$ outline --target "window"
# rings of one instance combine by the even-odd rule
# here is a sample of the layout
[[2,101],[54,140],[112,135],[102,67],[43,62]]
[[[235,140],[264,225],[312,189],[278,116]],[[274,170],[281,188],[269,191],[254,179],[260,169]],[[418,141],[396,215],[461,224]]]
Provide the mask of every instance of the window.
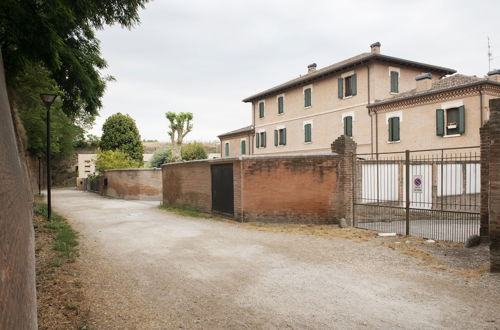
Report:
[[246,140],[241,140],[241,154],[244,155],[246,154]]
[[351,116],[346,116],[343,118],[344,128],[344,135],[349,137],[353,137],[352,128],[353,117]]
[[312,88],[309,87],[309,88],[304,89],[304,107],[311,107],[312,105]]
[[282,128],[274,130],[274,138],[275,146],[282,145],[286,145],[286,128]]
[[441,109],[436,109],[436,134],[439,136],[451,135],[456,135],[465,133],[465,106],[460,106],[458,107],[450,108],[445,110]]
[[304,142],[309,143],[307,142],[312,142],[312,124],[310,123],[306,123],[304,126]]
[[388,120],[389,131],[388,134],[388,140],[391,142],[395,142],[400,141],[400,118],[398,117],[390,117]]
[[229,142],[226,142],[225,145],[225,157],[229,157]]
[[277,98],[278,106],[278,114],[280,114],[284,113],[284,96],[280,96]]
[[390,71],[390,92],[393,93],[399,93],[399,72],[395,71]]
[[343,98],[353,96],[357,94],[357,74],[353,74],[348,76],[338,78],[338,98]]
[[256,134],[256,144],[255,144],[257,148],[265,148],[266,146],[266,132],[260,132]]
[[264,102],[259,102],[259,118],[263,118],[265,114],[265,110],[264,106],[265,106]]

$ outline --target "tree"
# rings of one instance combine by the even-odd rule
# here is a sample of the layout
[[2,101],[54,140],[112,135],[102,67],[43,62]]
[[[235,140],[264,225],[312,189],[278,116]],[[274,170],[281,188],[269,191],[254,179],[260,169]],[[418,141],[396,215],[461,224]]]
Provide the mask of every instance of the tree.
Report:
[[175,112],[166,112],[166,117],[170,122],[168,135],[170,136],[171,142],[173,149],[173,158],[177,161],[181,159],[181,155],[180,150],[184,137],[192,130],[193,126],[192,122],[193,118],[193,114],[189,112],[173,113]]
[[163,148],[155,151],[152,157],[149,162],[149,167],[153,168],[157,168],[161,167],[162,164],[168,163],[173,161],[172,153],[171,149],[167,148]]
[[143,7],[149,0],[82,0],[74,1],[52,0],[1,0],[0,5],[0,47],[2,51],[8,86],[17,77],[24,72],[28,64],[38,64],[48,70],[50,77],[53,78],[64,96],[62,110],[71,117],[84,112],[95,116],[100,106],[106,83],[112,77],[104,77],[101,72],[106,66],[105,60],[101,57],[99,41],[95,36],[95,31],[116,23],[128,28],[139,22],[138,9]]
[[182,146],[181,151],[182,160],[189,161],[189,160],[206,159],[208,158],[207,151],[206,153],[205,146],[201,143],[197,142],[193,142]]
[[96,161],[96,168],[101,175],[107,170],[112,169],[133,168],[137,168],[142,167],[142,162],[132,159],[129,155],[124,152],[117,150],[116,151],[110,150],[103,151],[99,149]]
[[125,115],[120,113],[117,113],[107,118],[103,126],[100,147],[103,151],[110,150],[116,151],[118,150],[124,152],[132,159],[142,163],[143,159],[144,148],[142,142],[139,132],[133,119],[129,115]]

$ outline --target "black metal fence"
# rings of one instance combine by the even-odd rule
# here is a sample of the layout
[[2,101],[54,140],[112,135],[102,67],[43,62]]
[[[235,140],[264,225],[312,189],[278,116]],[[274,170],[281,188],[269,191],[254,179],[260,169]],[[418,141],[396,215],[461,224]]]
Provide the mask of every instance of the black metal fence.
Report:
[[465,147],[467,148],[421,150],[392,153],[356,154],[353,182],[354,192],[353,205],[355,226],[384,232],[392,232],[441,240],[464,242],[470,235],[479,234],[480,190],[480,156],[479,147]]

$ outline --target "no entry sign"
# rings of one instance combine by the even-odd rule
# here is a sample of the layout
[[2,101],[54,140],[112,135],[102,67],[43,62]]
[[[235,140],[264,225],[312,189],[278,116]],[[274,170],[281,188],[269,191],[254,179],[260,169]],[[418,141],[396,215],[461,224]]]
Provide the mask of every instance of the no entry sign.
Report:
[[422,175],[417,175],[413,176],[413,192],[416,193],[422,193],[423,189],[422,191],[423,183],[423,179]]

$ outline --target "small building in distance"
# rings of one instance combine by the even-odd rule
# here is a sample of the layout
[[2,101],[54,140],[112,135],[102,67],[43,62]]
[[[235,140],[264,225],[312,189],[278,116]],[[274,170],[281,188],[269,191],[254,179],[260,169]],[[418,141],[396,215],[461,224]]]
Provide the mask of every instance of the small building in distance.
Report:
[[221,158],[225,158],[236,157],[243,155],[254,155],[254,130],[252,125],[250,125],[239,129],[222,134],[218,136],[221,142]]

